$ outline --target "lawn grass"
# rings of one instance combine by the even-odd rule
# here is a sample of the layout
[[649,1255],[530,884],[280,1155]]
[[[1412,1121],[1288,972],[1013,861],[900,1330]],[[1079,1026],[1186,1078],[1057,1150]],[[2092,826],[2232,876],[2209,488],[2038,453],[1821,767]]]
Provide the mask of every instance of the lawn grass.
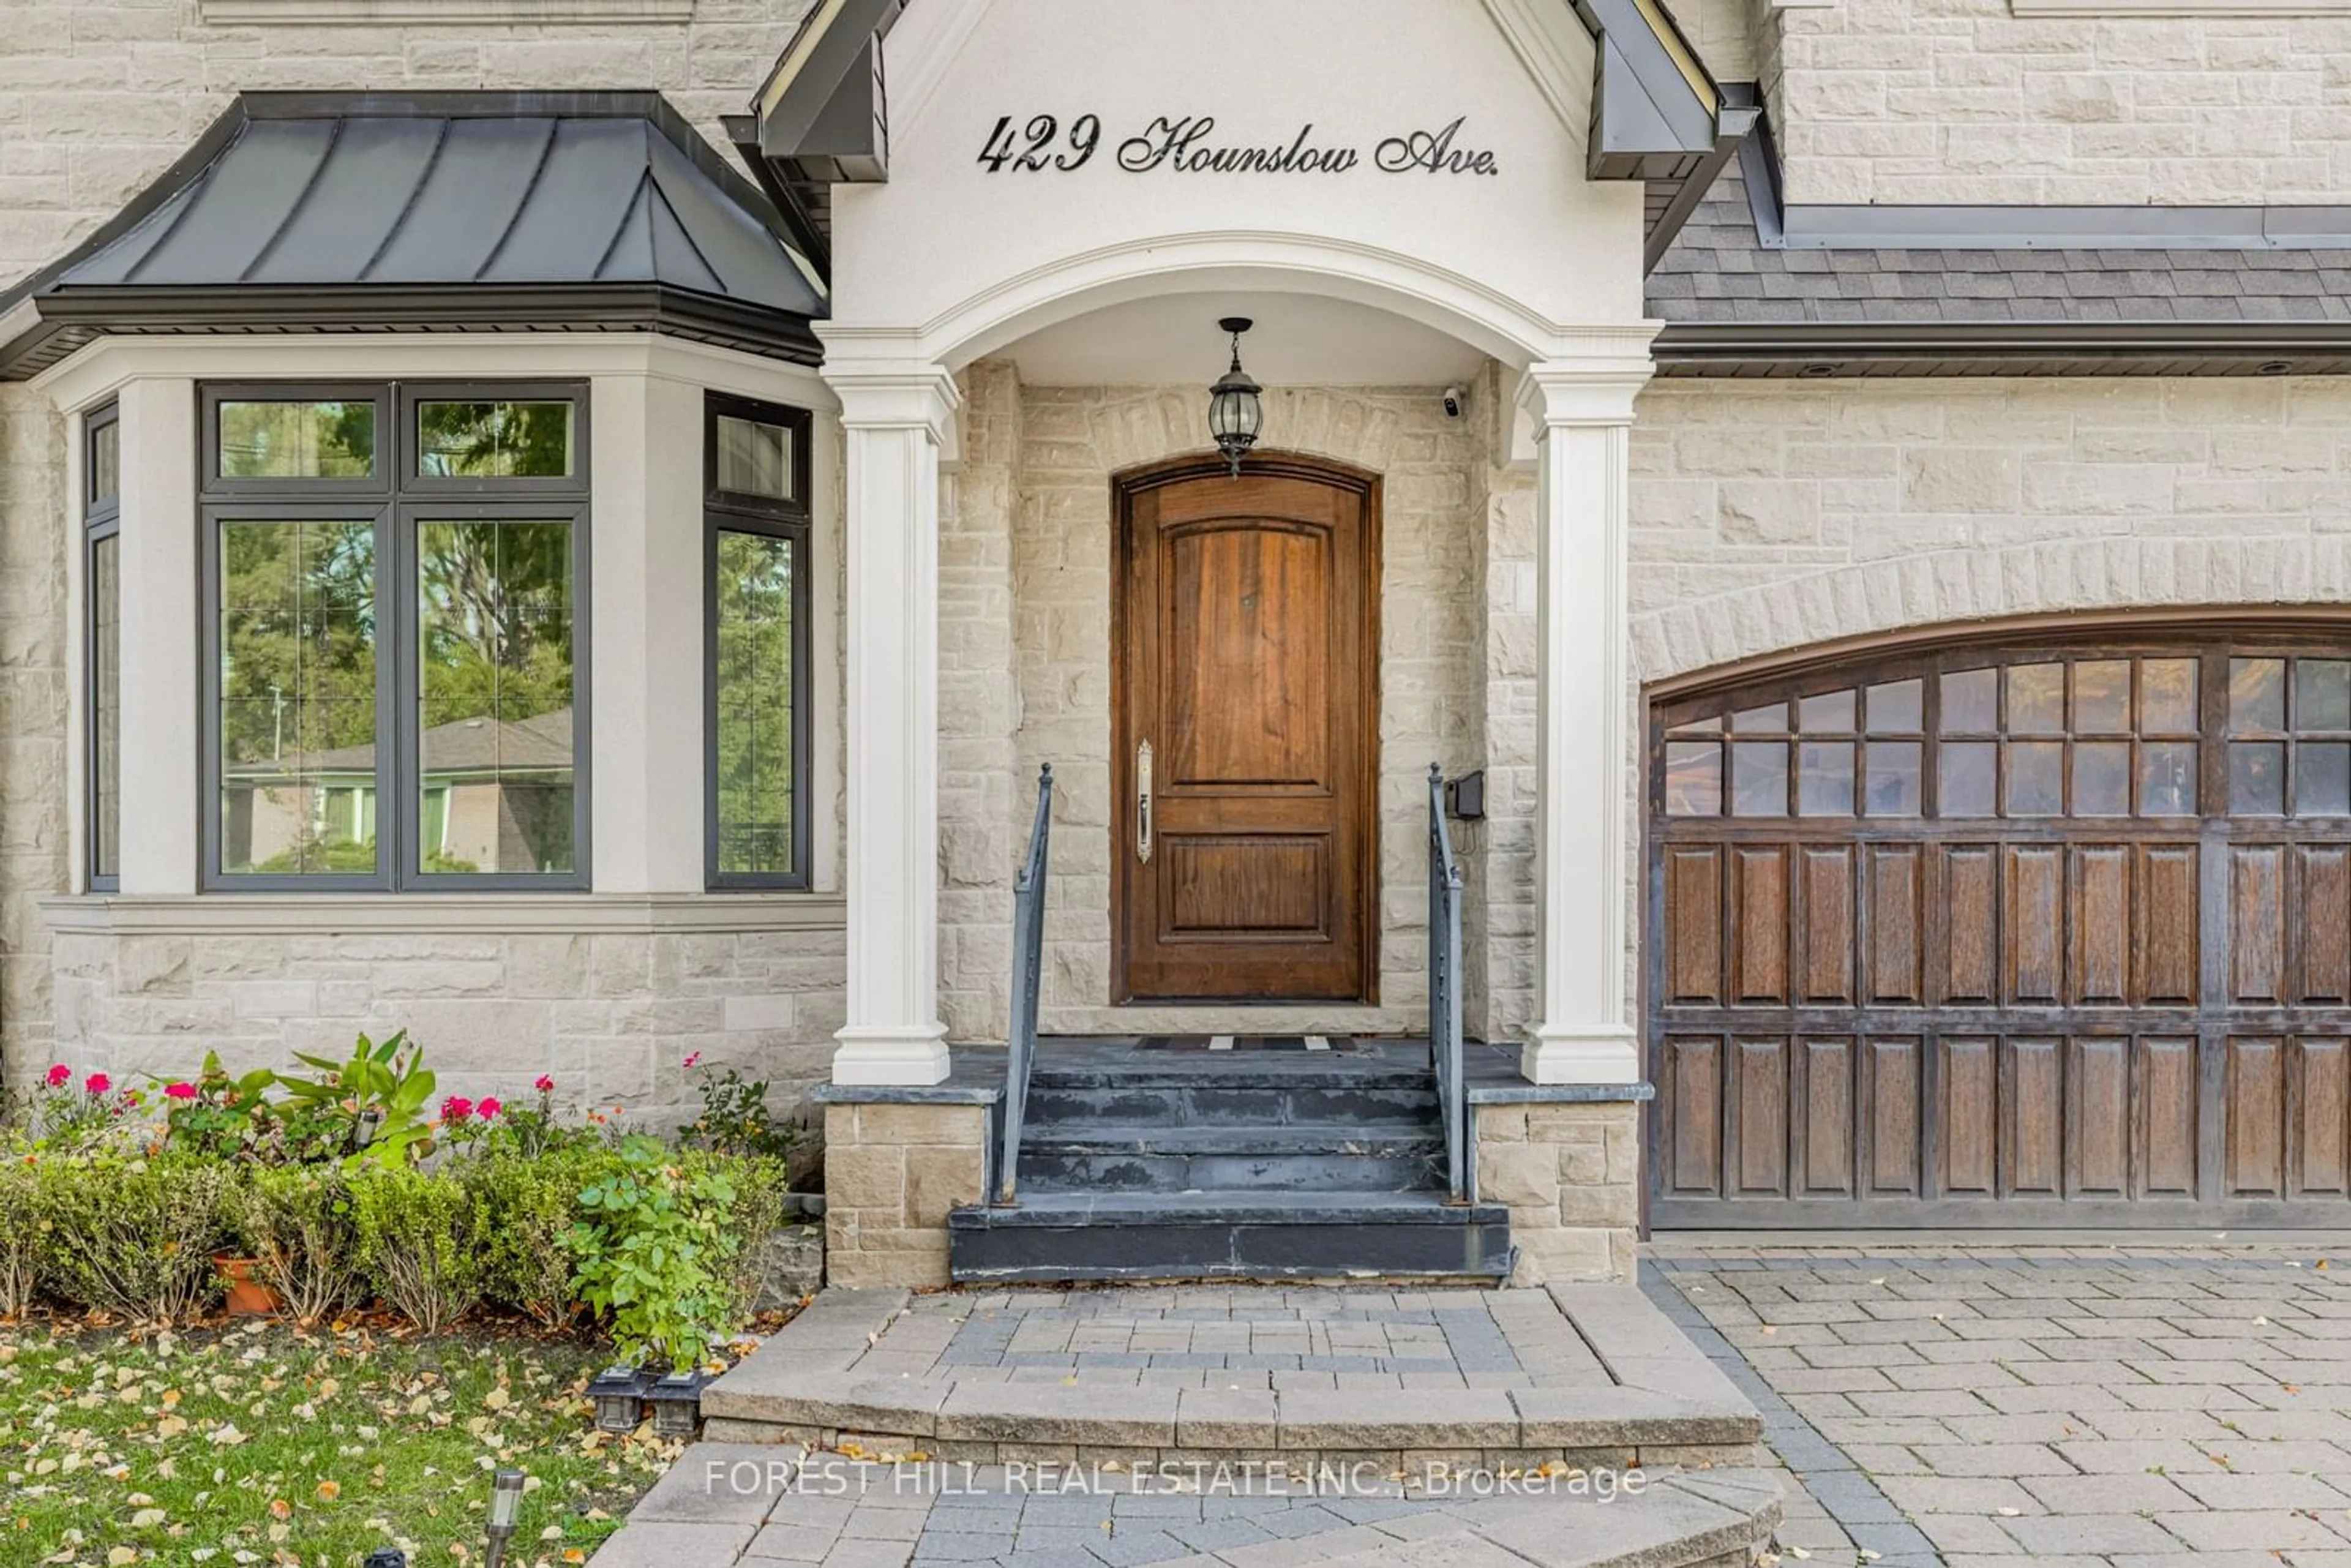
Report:
[[508,1563],[550,1565],[585,1562],[677,1451],[646,1438],[615,1441],[592,1432],[581,1390],[600,1362],[592,1345],[493,1332],[408,1342],[369,1328],[303,1331],[280,1323],[138,1336],[68,1324],[0,1325],[0,1564],[217,1563],[359,1568],[370,1550],[398,1544],[418,1566],[483,1562],[490,1471],[509,1465],[531,1478]]

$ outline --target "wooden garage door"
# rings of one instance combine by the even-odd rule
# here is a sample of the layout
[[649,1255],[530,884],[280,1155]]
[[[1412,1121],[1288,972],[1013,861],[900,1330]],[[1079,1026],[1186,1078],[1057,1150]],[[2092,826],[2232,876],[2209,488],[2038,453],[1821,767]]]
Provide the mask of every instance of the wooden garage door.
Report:
[[2345,1225],[2351,1211],[2351,642],[2241,638],[1962,648],[1823,669],[1656,703],[1651,711],[1647,1021],[1654,1082],[1652,1223],[1659,1227]]

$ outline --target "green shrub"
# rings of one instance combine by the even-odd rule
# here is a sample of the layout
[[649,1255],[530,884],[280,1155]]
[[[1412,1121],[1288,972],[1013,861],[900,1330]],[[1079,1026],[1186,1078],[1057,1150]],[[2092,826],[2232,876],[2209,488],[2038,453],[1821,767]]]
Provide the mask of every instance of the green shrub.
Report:
[[729,1330],[747,1321],[761,1290],[762,1243],[781,1226],[789,1178],[784,1159],[760,1156],[730,1159],[705,1155],[686,1155],[688,1170],[703,1166],[725,1173],[734,1194],[725,1218],[726,1228],[738,1242],[727,1274],[730,1292]]
[[297,1320],[306,1323],[323,1320],[355,1298],[360,1285],[359,1238],[348,1180],[339,1167],[251,1167],[233,1189],[228,1208],[229,1228],[244,1252],[256,1260],[259,1276]]
[[577,1262],[580,1295],[609,1321],[622,1359],[635,1364],[658,1360],[678,1368],[704,1362],[712,1341],[732,1329],[735,1286],[731,1267],[744,1238],[731,1228],[737,1192],[731,1175],[740,1162],[678,1156],[655,1138],[636,1134],[622,1141],[618,1167],[601,1175],[579,1193],[584,1215],[565,1239]]
[[109,1152],[42,1155],[37,1166],[37,1201],[47,1230],[37,1271],[42,1284],[70,1303],[145,1322],[179,1322],[197,1316],[219,1292],[211,1256],[224,1243],[223,1209],[234,1167],[221,1162],[173,1157],[137,1158]]
[[38,1169],[28,1149],[0,1138],[0,1317],[22,1318],[30,1307],[37,1281],[37,1267],[48,1242],[43,1221]]
[[372,1289],[427,1334],[436,1333],[472,1310],[482,1297],[488,1232],[477,1194],[464,1180],[404,1166],[371,1164],[350,1172],[350,1205],[356,1225],[360,1268]]
[[618,1168],[618,1157],[607,1149],[574,1146],[553,1148],[533,1159],[494,1144],[488,1152],[461,1166],[463,1177],[475,1190],[486,1234],[483,1285],[485,1298],[496,1306],[524,1313],[549,1329],[567,1328],[579,1315],[581,1299],[575,1280],[575,1260],[564,1239],[581,1216],[580,1193],[601,1176]]

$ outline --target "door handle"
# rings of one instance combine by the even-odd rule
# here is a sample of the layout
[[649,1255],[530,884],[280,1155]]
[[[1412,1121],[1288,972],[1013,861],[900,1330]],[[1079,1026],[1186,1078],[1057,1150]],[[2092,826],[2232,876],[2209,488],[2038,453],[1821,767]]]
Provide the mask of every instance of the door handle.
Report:
[[1139,862],[1149,863],[1153,849],[1153,747],[1146,738],[1139,744],[1136,759],[1137,793],[1136,800],[1136,852]]

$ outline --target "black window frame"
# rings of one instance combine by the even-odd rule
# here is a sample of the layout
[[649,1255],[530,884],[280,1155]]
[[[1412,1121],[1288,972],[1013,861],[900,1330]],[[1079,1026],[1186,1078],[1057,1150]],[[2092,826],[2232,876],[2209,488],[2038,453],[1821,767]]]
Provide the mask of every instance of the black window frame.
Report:
[[[592,416],[590,384],[583,382],[435,380],[410,382],[211,382],[200,385],[199,501],[201,594],[200,743],[203,748],[199,884],[206,893],[583,893],[592,890],[590,626],[591,493],[587,442]],[[368,522],[375,528],[377,870],[367,874],[227,873],[222,866],[221,647],[222,525],[240,521]],[[421,868],[422,832],[418,573],[420,524],[452,520],[565,521],[570,528],[573,866],[568,873],[425,873]],[[556,400],[572,402],[572,475],[563,481],[419,479],[413,410],[418,401]],[[373,401],[378,434],[371,479],[220,479],[218,405],[237,401]]]
[[[120,891],[120,826],[124,804],[120,767],[119,648],[118,654],[117,757],[115,849],[119,862],[111,873],[101,869],[99,760],[101,747],[97,594],[99,546],[107,541],[115,541],[117,615],[120,620],[121,548],[119,542],[122,461],[118,404],[110,401],[85,415],[81,448],[84,695],[85,704],[84,875],[88,891],[109,894]],[[111,494],[98,492],[96,454],[101,431],[113,430],[116,445],[116,487]]]
[[[810,772],[812,762],[810,653],[811,445],[812,412],[725,393],[706,392],[703,418],[705,643],[705,885],[711,891],[808,891],[811,886]],[[788,873],[727,873],[721,869],[718,628],[719,612],[718,543],[725,532],[747,533],[785,541],[789,549],[792,582],[791,691],[791,871]],[[717,421],[725,416],[783,427],[790,433],[789,500],[723,491],[718,485]]]

